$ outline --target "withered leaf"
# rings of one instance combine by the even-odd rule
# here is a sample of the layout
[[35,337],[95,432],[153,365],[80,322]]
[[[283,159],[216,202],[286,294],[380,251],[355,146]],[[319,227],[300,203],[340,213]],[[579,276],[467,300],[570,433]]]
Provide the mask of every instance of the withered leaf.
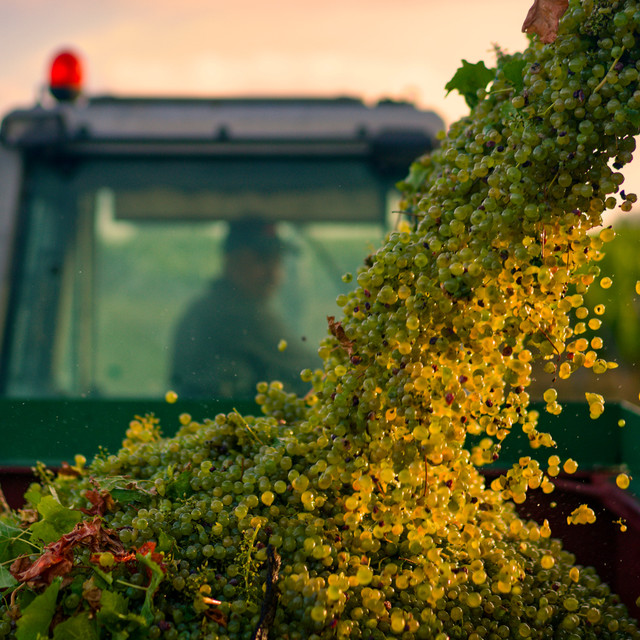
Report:
[[93,577],[83,582],[82,599],[88,604],[92,611],[97,611],[101,605],[102,591],[95,583]]
[[84,513],[88,515],[103,515],[107,512],[113,510],[115,506],[115,502],[110,493],[106,490],[99,491],[97,490],[89,490],[85,492],[85,496],[93,506],[88,509],[79,509]]
[[528,33],[536,33],[540,38],[541,42],[548,44],[554,42],[557,36],[559,20],[568,8],[568,0],[535,0],[526,17],[522,27],[522,31]]
[[340,322],[335,322],[335,316],[326,316],[331,334],[339,341],[341,347],[346,351],[349,356],[353,355],[353,341],[349,340]]
[[20,524],[25,528],[34,523],[38,521],[40,516],[37,510],[28,508],[29,509],[19,509],[18,513],[20,517]]
[[60,539],[45,546],[42,554],[33,562],[26,556],[19,557],[11,564],[10,571],[16,580],[27,583],[31,586],[49,585],[58,576],[67,576],[73,567],[73,551],[76,546],[86,546],[93,552],[110,551],[115,554],[122,554],[124,548],[116,532],[102,527],[100,518],[96,518],[92,521],[83,521],[77,524],[72,531],[64,535]]
[[228,623],[227,619],[224,613],[217,609],[209,609],[203,614],[207,617],[221,626],[226,628]]
[[[120,551],[112,551],[113,555],[113,559],[115,563],[126,563],[136,561],[138,553],[144,556],[149,556],[160,568],[164,573],[166,570],[164,563],[164,555],[155,551],[156,545],[155,541],[147,541],[137,549],[127,551],[123,549]],[[100,562],[100,553],[95,553],[90,557],[90,561],[96,563],[96,564]]]
[[63,461],[61,467],[58,471],[58,475],[62,476],[71,477],[80,477],[80,472],[75,468],[70,465],[65,461]]
[[49,586],[57,576],[66,576],[71,570],[73,566],[73,558],[71,548],[62,553],[58,553],[46,551],[32,563],[27,557],[20,557],[13,562],[10,567],[10,572],[18,581],[26,583],[33,587],[38,586]]

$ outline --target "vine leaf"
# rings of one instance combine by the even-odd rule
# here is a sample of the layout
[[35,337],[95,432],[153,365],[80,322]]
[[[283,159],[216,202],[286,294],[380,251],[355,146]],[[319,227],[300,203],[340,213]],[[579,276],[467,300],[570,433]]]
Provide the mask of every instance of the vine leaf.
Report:
[[191,490],[190,480],[191,476],[189,471],[182,471],[181,473],[173,478],[166,488],[166,496],[172,499],[177,499],[181,498],[190,492]]
[[85,496],[92,505],[92,507],[88,509],[79,509],[87,515],[97,515],[102,516],[109,511],[114,510],[115,502],[113,498],[109,492],[105,490],[101,491],[97,490],[89,490],[85,492]]
[[526,17],[522,27],[523,32],[537,34],[542,42],[546,44],[554,42],[557,36],[559,20],[568,8],[568,0],[535,0]]
[[126,598],[119,593],[105,589],[102,592],[100,603],[101,606],[96,615],[97,622],[100,627],[105,627],[113,633],[113,638],[123,638],[129,636],[119,635],[115,634],[126,633],[121,631],[121,627],[126,626],[132,626],[142,628],[147,627],[147,622],[141,615],[133,613],[128,610],[128,602]]
[[161,563],[162,559],[161,555],[154,552],[155,546],[155,542],[149,542],[144,544],[136,555],[138,562],[146,566],[150,580],[146,589],[144,601],[141,611],[142,616],[150,625],[154,619],[153,605],[152,605],[154,596],[165,575],[164,569]]
[[506,78],[514,87],[516,93],[520,93],[524,87],[523,71],[527,64],[525,60],[519,59],[511,59],[503,63],[502,68],[503,72]]
[[39,557],[32,561],[30,557],[25,555],[18,557],[10,567],[10,571],[14,578],[20,582],[25,582],[32,586],[50,585],[57,577],[67,577],[73,566],[73,549],[79,546],[89,547],[92,552],[107,551],[120,555],[123,551],[123,546],[116,532],[102,527],[100,518],[96,518],[91,522],[85,521],[78,523],[72,531],[64,535],[58,540],[46,545],[43,552]]
[[37,504],[37,510],[42,517],[42,519],[32,524],[30,528],[33,538],[39,540],[45,544],[56,540],[73,529],[76,524],[82,519],[82,512],[65,507],[58,501],[51,496],[43,496]]
[[53,640],[98,640],[95,621],[90,618],[90,612],[83,612],[60,623],[54,629]]
[[636,128],[640,128],[640,111],[631,109],[629,108],[625,108],[625,113],[628,119]]
[[32,640],[41,636],[45,638],[49,638],[49,628],[55,611],[56,603],[61,581],[60,579],[55,579],[46,589],[43,593],[35,597],[31,602],[24,610],[21,617],[17,620],[17,629],[16,636],[17,640]]
[[458,68],[453,77],[445,86],[448,95],[452,90],[456,90],[464,97],[467,104],[470,108],[474,108],[478,104],[479,100],[476,92],[480,89],[485,89],[488,84],[495,76],[495,69],[488,69],[483,61],[478,62],[474,64],[470,63],[466,60],[462,60],[462,66]]
[[424,182],[429,170],[429,168],[418,162],[414,162],[410,167],[409,174],[405,181],[408,186],[415,190],[419,189]]
[[336,337],[341,347],[346,351],[349,356],[353,355],[353,350],[354,342],[348,339],[345,331],[340,322],[335,322],[335,316],[326,316],[331,334]]

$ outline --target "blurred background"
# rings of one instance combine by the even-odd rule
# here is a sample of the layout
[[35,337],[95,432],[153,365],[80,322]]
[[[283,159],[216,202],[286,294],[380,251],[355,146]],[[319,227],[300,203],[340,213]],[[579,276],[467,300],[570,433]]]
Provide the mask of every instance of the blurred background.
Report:
[[[438,112],[448,125],[468,111],[463,98],[454,92],[447,96],[444,88],[462,61],[494,63],[493,43],[508,52],[525,48],[527,40],[520,27],[533,0],[395,0],[326,0],[321,3],[296,0],[275,0],[265,3],[254,0],[237,0],[232,3],[215,0],[107,0],[97,4],[74,0],[3,0],[0,8],[0,111],[29,106],[45,95],[45,80],[52,55],[62,47],[73,47],[84,58],[86,93],[146,96],[322,95],[327,96],[352,95],[372,102],[384,98],[405,99]],[[640,166],[627,168],[626,190],[639,190]]]
[[106,0],[98,4],[74,0],[3,0],[0,6],[0,108],[31,104],[41,90],[51,54],[62,46],[73,46],[85,57],[88,92],[93,93],[191,95],[205,96],[246,95],[357,95],[373,101],[383,97],[408,98],[439,111],[448,122],[466,112],[464,102],[457,94],[445,98],[444,86],[464,58],[472,62],[494,59],[490,44],[496,42],[510,52],[527,44],[520,27],[532,0],[456,0],[449,2],[438,0],[326,0],[321,3],[297,0],[276,0],[266,3],[255,0],[237,0],[232,3],[219,0]]
[[[494,64],[493,42],[508,52],[525,48],[527,40],[520,27],[533,0],[334,0],[319,3],[302,0],[236,0],[232,2],[217,0],[107,0],[97,3],[75,0],[3,0],[0,4],[0,113],[19,107],[28,107],[45,97],[45,80],[51,56],[62,47],[72,47],[84,57],[87,94],[149,95],[217,97],[234,95],[325,96],[352,95],[373,102],[383,98],[405,99],[438,112],[448,125],[468,111],[463,99],[453,92],[447,96],[444,87],[464,59]],[[607,303],[607,331],[615,336],[615,353],[633,374],[640,359],[640,309],[634,283],[640,279],[640,229],[637,210],[628,213],[612,212],[606,223],[613,222],[620,233],[602,264],[605,272],[615,274],[614,286],[606,291],[594,286],[593,300]],[[624,189],[640,192],[640,163],[627,167]]]

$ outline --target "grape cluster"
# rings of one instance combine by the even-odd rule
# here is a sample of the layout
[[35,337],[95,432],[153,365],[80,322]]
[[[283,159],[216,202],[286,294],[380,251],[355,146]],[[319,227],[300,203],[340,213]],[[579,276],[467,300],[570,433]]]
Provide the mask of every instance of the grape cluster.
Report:
[[[319,347],[325,369],[301,372],[311,389],[304,398],[286,393],[278,382],[259,384],[257,399],[263,416],[220,415],[201,424],[184,415],[176,437],[162,438],[152,417],[135,420],[118,455],[100,456],[76,479],[58,479],[52,486],[59,501],[87,509],[85,496],[96,485],[114,498],[102,518],[127,549],[153,542],[164,555],[165,575],[153,600],[153,622],[128,631],[132,638],[247,640],[269,633],[272,640],[382,639],[640,638],[640,632],[619,601],[590,569],[580,567],[552,536],[549,524],[522,521],[514,509],[532,487],[553,492],[553,477],[578,469],[575,460],[549,456],[546,472],[534,457],[525,456],[487,487],[479,468],[498,459],[502,442],[514,430],[523,430],[534,450],[554,445],[552,434],[539,432],[536,413],[528,408],[533,375],[549,380],[544,395],[547,412],[562,413],[554,383],[584,369],[598,376],[616,365],[600,356],[600,307],[588,308],[583,296],[600,275],[597,263],[615,232],[601,228],[603,211],[618,205],[628,210],[636,197],[622,191],[620,168],[631,160],[640,123],[640,45],[640,4],[634,0],[603,2],[573,0],[562,20],[557,42],[545,46],[533,39],[524,53],[498,53],[495,79],[468,116],[451,126],[439,149],[415,162],[403,187],[406,220],[356,274],[357,288],[338,300],[343,315]],[[14,637],[15,608],[4,606],[0,637]],[[604,411],[603,396],[589,390],[586,395],[593,419]],[[567,517],[575,525],[590,523],[593,513],[584,504]],[[129,578],[128,607],[137,608],[135,582],[147,579],[140,570]],[[275,587],[280,600],[265,607]],[[111,559],[105,555],[102,572],[107,575]]]

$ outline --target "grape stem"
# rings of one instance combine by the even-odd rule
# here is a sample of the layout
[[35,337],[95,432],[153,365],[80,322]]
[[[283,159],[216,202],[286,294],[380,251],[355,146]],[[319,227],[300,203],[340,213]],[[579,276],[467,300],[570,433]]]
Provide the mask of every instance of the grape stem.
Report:
[[556,353],[559,355],[562,355],[558,349],[555,345],[553,341],[546,332],[536,321],[531,318],[530,313],[530,307],[526,306],[525,310],[529,319],[534,325],[538,329],[551,345]]
[[258,443],[265,444],[256,434],[236,408],[232,410],[239,419],[243,425]]
[[250,587],[249,581],[250,573],[251,555],[251,551],[254,547],[256,538],[261,527],[261,523],[259,523],[254,529],[251,539],[247,547],[247,560],[244,574],[245,584],[245,589],[246,593],[249,593]]
[[147,587],[143,587],[139,585],[134,584],[121,579],[117,579],[116,582],[125,586],[143,591],[147,591]]
[[593,92],[595,94],[603,87],[607,80],[608,75],[613,71],[615,66],[619,61],[625,51],[625,47],[623,45],[620,55],[614,60],[609,69],[602,79],[600,83],[596,86]]
[[508,88],[500,89],[493,90],[488,92],[487,95],[496,95],[498,94],[511,92],[514,90],[512,86]]
[[428,460],[426,454],[424,459],[425,475],[425,479],[424,494],[425,498],[428,494]]
[[10,610],[16,610],[17,606],[16,599],[18,591],[26,586],[26,583],[22,583],[15,587],[11,593],[10,598]]
[[92,566],[93,571],[103,579],[106,583],[110,585],[113,584],[113,577],[108,573],[102,570],[95,566]]
[[545,188],[545,194],[547,193],[548,189],[550,189],[553,184],[557,178],[560,172],[560,169],[558,169],[552,179],[549,183]]
[[419,218],[424,218],[426,214],[422,213],[417,213],[410,211],[397,210],[393,210],[391,213],[399,215],[405,215],[410,217]]
[[553,107],[553,102],[550,106],[541,113],[538,114],[538,117],[544,117]]
[[376,476],[371,475],[379,491],[382,495],[386,495],[386,493],[380,482],[376,477]]

